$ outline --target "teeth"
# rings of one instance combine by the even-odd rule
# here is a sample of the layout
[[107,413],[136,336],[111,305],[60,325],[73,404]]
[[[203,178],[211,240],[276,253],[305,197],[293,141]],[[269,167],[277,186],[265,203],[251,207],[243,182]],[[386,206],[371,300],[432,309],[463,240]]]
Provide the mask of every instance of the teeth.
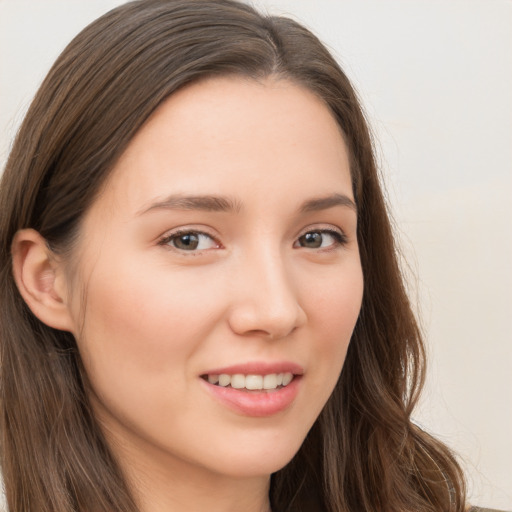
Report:
[[283,376],[282,384],[283,386],[287,386],[292,380],[293,379],[293,375],[290,373],[284,373]]
[[219,380],[218,384],[221,386],[225,387],[229,385],[231,382],[231,376],[226,374],[223,374],[219,375]]
[[253,375],[233,374],[235,375],[222,374],[218,375],[214,374],[209,374],[207,377],[208,382],[212,384],[224,387],[231,385],[232,388],[238,389],[259,390],[269,390],[276,389],[280,386],[287,386],[293,379],[293,374],[289,372],[284,373],[261,375]]
[[257,375],[249,375],[245,377],[245,387],[250,390],[259,390],[263,389],[263,376]]
[[208,382],[212,384],[217,384],[219,381],[219,375],[211,374],[213,375],[208,375]]
[[231,387],[236,389],[240,389],[245,387],[245,376],[241,374],[236,374],[231,377]]
[[262,379],[262,383],[263,389],[275,389],[277,386],[278,379],[276,374],[268,374],[270,375],[265,375]]

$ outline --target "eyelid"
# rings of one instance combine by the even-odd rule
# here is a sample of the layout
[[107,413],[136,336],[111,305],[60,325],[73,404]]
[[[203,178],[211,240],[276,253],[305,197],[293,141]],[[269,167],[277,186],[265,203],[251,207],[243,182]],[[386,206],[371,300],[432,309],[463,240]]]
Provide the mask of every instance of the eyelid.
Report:
[[310,232],[324,232],[336,234],[341,236],[346,239],[348,238],[344,230],[337,226],[330,224],[327,225],[323,224],[318,225],[314,224],[305,227],[301,230],[297,236],[297,239],[306,234]]
[[[223,248],[222,244],[216,236],[206,230],[192,226],[183,226],[166,232],[157,239],[157,245],[170,249],[182,255],[189,256],[194,255],[214,249],[219,249]],[[205,236],[211,239],[216,245],[216,247],[204,249],[199,249],[187,251],[173,246],[170,242],[173,239],[185,234],[195,234]],[[302,229],[295,238],[294,248],[300,238],[308,233],[316,232],[329,234],[335,238],[337,243],[332,246],[343,246],[348,242],[348,238],[344,231],[339,227],[331,224],[327,225],[316,225],[312,224]],[[327,247],[319,250],[328,250],[333,247]]]
[[[300,231],[294,242],[294,248],[300,239],[302,237],[308,233],[323,233],[331,235],[335,239],[336,243],[329,246],[325,248],[320,248],[314,249],[320,252],[326,252],[344,246],[348,243],[349,239],[343,230],[337,226],[329,225],[319,225],[310,225]],[[301,246],[297,246],[298,248],[302,248]]]
[[[218,249],[223,247],[218,238],[211,233],[202,229],[191,226],[187,226],[185,227],[181,227],[168,231],[157,239],[157,245],[164,247],[186,256],[200,253],[214,249]],[[182,250],[170,244],[171,240],[185,234],[195,234],[205,236],[214,241],[217,247],[213,248],[192,250],[188,251]]]

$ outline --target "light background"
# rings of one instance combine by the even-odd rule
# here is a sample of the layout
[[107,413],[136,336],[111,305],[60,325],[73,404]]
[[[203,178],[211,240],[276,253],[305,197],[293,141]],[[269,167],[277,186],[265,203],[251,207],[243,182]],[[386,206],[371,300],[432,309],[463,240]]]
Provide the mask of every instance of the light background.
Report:
[[[512,510],[512,200],[512,1],[504,0],[258,0],[253,3],[272,12],[288,14],[309,26],[332,50],[359,90],[378,141],[380,160],[405,257],[414,277],[411,281],[412,299],[417,301],[431,356],[427,387],[416,420],[459,452],[468,474],[472,503]],[[0,166],[4,165],[13,136],[40,81],[64,46],[87,23],[123,1],[115,0],[0,0]]]

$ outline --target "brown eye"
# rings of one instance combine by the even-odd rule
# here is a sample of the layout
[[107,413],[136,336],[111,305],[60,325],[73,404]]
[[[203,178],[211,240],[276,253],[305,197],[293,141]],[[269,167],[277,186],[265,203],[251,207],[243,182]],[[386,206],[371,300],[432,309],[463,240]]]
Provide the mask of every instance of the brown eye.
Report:
[[343,234],[330,230],[323,230],[319,231],[310,231],[299,237],[295,246],[313,249],[326,248],[337,245],[342,245],[346,242],[346,238]]
[[323,237],[322,233],[318,232],[309,232],[299,238],[299,243],[301,247],[314,248],[318,248],[322,246]]
[[199,245],[199,238],[198,234],[194,233],[187,233],[185,234],[181,234],[172,239],[172,243],[176,248],[184,250],[196,250]]
[[160,243],[162,245],[167,245],[179,250],[189,252],[206,250],[218,247],[217,242],[208,234],[195,231],[184,231],[172,234],[164,238]]

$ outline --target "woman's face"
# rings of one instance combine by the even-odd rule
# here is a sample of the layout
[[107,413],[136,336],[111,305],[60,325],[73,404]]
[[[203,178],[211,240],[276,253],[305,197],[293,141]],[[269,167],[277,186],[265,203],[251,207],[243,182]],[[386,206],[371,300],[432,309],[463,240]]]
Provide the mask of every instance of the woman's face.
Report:
[[357,222],[346,146],[336,123],[324,104],[308,91],[285,80],[259,82],[237,78],[216,78],[190,86],[170,97],[136,135],[114,169],[106,186],[85,217],[78,249],[78,272],[68,290],[73,329],[90,383],[92,405],[111,443],[125,459],[187,472],[194,470],[238,477],[267,475],[284,466],[297,451],[337,382],[361,304],[363,283],[356,233]]

